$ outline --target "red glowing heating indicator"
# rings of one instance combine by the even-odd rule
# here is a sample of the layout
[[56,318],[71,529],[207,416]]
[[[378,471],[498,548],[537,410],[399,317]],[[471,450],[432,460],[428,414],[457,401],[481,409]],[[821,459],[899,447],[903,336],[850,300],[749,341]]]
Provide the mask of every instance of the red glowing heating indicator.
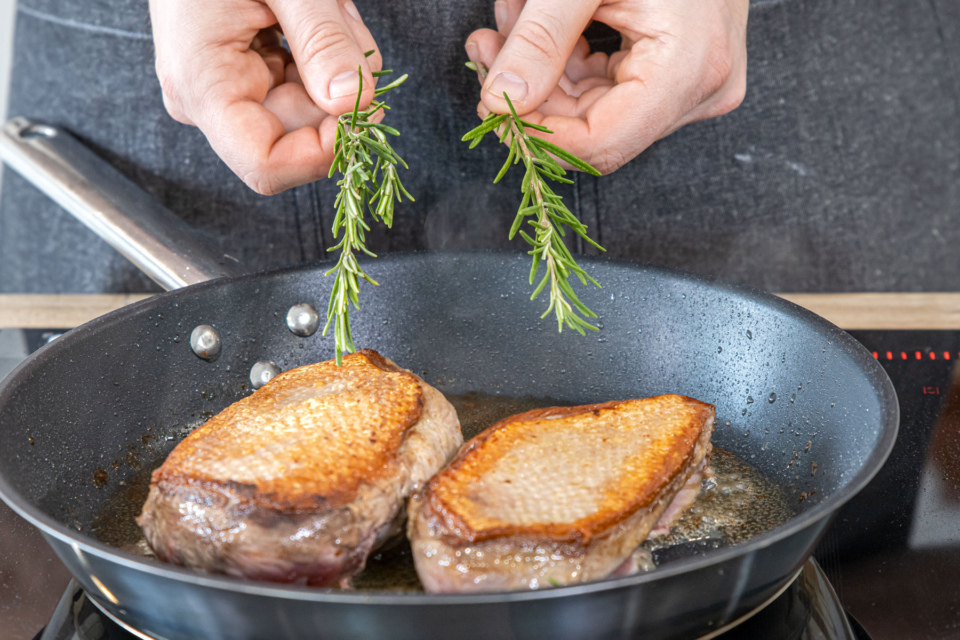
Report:
[[[894,360],[895,357],[893,352],[887,351],[885,354],[885,360]],[[950,352],[944,351],[942,354],[942,360],[951,360],[952,357]],[[923,360],[923,352],[919,351],[915,351],[914,356],[916,360]],[[931,350],[928,354],[930,360],[938,360],[937,353]],[[900,360],[909,360],[907,352],[900,352]],[[879,360],[882,353],[875,351],[872,354],[874,358]],[[960,358],[960,352],[958,352],[958,358]]]

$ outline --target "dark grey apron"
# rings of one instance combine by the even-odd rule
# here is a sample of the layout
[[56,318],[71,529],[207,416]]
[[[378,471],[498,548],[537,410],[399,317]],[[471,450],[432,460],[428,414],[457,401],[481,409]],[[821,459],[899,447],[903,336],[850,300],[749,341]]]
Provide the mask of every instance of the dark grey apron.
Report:
[[[776,290],[958,290],[960,281],[960,4],[956,0],[776,0],[753,2],[749,30],[749,86],[744,104],[729,116],[689,126],[658,143],[611,176],[596,179],[582,175],[562,194],[611,255],[687,270]],[[67,126],[194,227],[207,241],[256,269],[322,259],[330,245],[335,184],[326,180],[268,198],[252,193],[218,160],[197,130],[176,123],[164,113],[154,70],[146,0],[21,0],[17,17],[14,69],[9,112]],[[470,152],[458,138],[476,124],[476,77],[464,69],[463,41],[472,30],[493,23],[492,0],[417,0],[366,2],[357,2],[390,67],[412,74],[407,86],[392,95],[390,123],[404,132],[397,146],[412,168],[403,178],[418,202],[400,207],[393,231],[376,227],[369,244],[377,251],[524,247],[505,239],[518,202],[518,175],[495,187],[490,183],[506,153],[491,141]],[[154,289],[135,268],[8,170],[0,198],[0,292],[122,292]]]

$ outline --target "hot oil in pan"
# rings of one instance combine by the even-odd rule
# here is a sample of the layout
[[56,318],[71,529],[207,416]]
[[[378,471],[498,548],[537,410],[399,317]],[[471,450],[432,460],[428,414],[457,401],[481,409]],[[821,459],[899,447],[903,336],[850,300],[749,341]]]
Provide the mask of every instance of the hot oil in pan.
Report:
[[[794,514],[778,486],[732,454],[715,448],[711,458],[713,477],[704,480],[703,490],[697,500],[668,534],[643,544],[657,565],[681,558],[741,542],[783,524]],[[93,529],[100,541],[138,555],[152,556],[135,521],[147,496],[151,471],[162,463],[160,459],[143,467],[136,477],[126,483],[124,490],[112,497],[101,514],[93,523]],[[518,398],[480,394],[446,395],[457,410],[465,441],[470,439],[495,422],[514,414],[538,408],[570,404],[542,398]],[[355,589],[421,591],[413,564],[409,545],[405,539],[375,553],[368,561],[367,568],[353,579]]]

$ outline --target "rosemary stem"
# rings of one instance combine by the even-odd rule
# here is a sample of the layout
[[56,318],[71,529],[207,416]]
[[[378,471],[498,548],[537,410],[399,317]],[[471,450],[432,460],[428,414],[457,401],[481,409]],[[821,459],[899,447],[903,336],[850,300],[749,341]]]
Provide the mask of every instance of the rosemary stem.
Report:
[[[374,114],[388,107],[381,101],[375,101],[364,110],[359,108],[363,84],[362,75],[358,67],[358,97],[352,111],[338,117],[335,155],[330,174],[338,173],[342,176],[338,182],[340,192],[336,200],[337,210],[332,231],[335,239],[343,232],[343,239],[329,250],[339,250],[340,254],[336,265],[326,275],[336,274],[327,307],[327,321],[323,334],[333,325],[337,365],[341,364],[343,354],[355,351],[349,320],[350,304],[359,309],[359,280],[363,279],[374,286],[378,283],[365,273],[356,258],[361,253],[376,257],[365,245],[365,231],[371,229],[364,220],[364,212],[369,210],[374,219],[379,219],[389,227],[392,223],[395,203],[401,201],[401,195],[413,199],[403,187],[395,168],[397,164],[406,165],[391,147],[384,132],[399,136],[397,129],[370,121]],[[399,86],[407,79],[406,74],[375,93],[379,96]]]
[[[554,229],[550,221],[540,187],[539,180],[533,179],[532,184],[535,200],[539,209],[537,239],[542,242],[544,248],[540,252],[545,261],[550,278],[551,300],[558,301],[569,311],[570,306],[559,291],[558,276],[555,259],[552,252],[547,250],[552,240]],[[511,135],[517,139],[519,146],[525,157],[525,164],[529,164],[531,171],[536,172],[533,156],[523,136],[514,122],[508,121],[512,131]],[[558,316],[559,323],[562,328],[562,322]]]

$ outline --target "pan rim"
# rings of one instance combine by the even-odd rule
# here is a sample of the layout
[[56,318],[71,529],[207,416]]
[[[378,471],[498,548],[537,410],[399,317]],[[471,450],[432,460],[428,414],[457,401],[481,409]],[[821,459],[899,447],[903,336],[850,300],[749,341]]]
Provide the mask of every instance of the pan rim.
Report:
[[[858,354],[881,402],[880,430],[874,451],[857,474],[835,493],[808,511],[798,514],[783,525],[736,546],[711,552],[703,556],[682,559],[651,572],[534,591],[513,591],[466,594],[401,593],[389,591],[346,592],[328,589],[250,581],[203,573],[142,558],[104,544],[86,534],[73,531],[30,503],[0,475],[0,498],[16,512],[42,532],[74,548],[109,562],[171,580],[226,591],[285,599],[336,604],[367,604],[401,606],[492,604],[539,600],[609,591],[705,569],[769,547],[827,519],[868,484],[884,465],[895,443],[899,427],[900,411],[895,389],[885,370],[859,342],[842,329],[806,309],[775,295],[753,287],[723,282],[708,277],[631,261],[582,255],[584,262],[616,266],[653,274],[665,279],[707,285],[719,293],[727,293],[803,320],[812,330],[850,346],[850,357]],[[104,325],[183,297],[230,283],[322,269],[326,261],[218,279],[155,295],[99,317],[66,333],[54,343],[42,347],[17,366],[0,384],[0,406],[27,372],[42,365],[48,351],[56,345],[83,339]],[[449,259],[470,256],[481,256],[505,259],[527,257],[524,253],[509,251],[459,251],[455,252],[400,252],[383,255],[376,262],[382,265],[430,256]]]

